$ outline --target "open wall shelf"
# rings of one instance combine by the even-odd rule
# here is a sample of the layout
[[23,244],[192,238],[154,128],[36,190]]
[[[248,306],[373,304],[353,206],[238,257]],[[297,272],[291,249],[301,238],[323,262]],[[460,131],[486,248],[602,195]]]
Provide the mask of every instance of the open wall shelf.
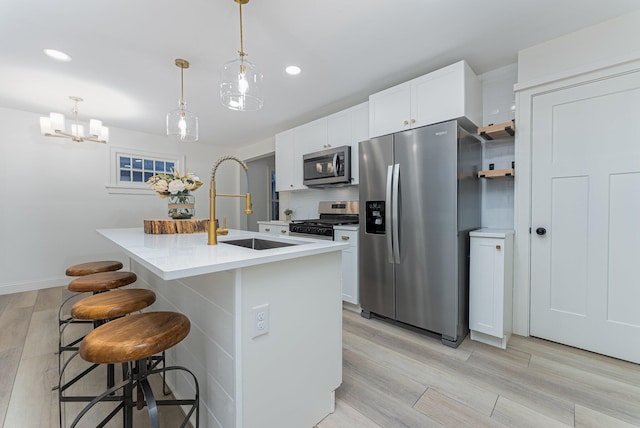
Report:
[[508,177],[512,177],[516,174],[514,168],[507,168],[509,169],[489,170],[483,170],[478,172],[478,178],[495,178]]
[[515,135],[515,121],[513,120],[511,121],[497,124],[493,124],[483,127],[478,128],[478,135],[479,135],[486,140],[491,140],[512,137]]

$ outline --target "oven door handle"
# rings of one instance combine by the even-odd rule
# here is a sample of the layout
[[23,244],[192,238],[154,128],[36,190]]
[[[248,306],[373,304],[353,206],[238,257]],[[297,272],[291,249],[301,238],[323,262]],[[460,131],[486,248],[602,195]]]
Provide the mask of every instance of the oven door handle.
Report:
[[339,176],[338,165],[338,153],[335,153],[333,156],[333,161],[332,159],[333,167],[334,177],[338,177]]

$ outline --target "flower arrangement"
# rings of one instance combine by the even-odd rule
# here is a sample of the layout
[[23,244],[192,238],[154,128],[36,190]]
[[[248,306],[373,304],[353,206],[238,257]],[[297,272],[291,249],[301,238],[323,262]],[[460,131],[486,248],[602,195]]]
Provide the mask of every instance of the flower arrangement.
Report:
[[151,186],[152,190],[156,191],[159,197],[163,199],[168,197],[168,214],[171,219],[190,219],[195,213],[194,197],[189,193],[200,187],[203,183],[199,181],[199,178],[192,173],[188,172],[182,177],[177,170],[172,168],[170,173],[162,173],[152,176],[146,183]]
[[172,168],[170,173],[162,173],[154,175],[147,180],[146,184],[151,185],[152,190],[156,191],[159,197],[163,199],[171,195],[184,196],[189,195],[189,192],[197,189],[203,184],[195,174],[188,172],[183,176],[180,175],[177,169]]

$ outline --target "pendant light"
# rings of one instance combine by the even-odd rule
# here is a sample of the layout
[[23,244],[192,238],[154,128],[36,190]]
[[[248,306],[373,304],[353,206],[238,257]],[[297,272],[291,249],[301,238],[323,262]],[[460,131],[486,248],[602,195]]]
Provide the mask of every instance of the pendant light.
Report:
[[261,87],[263,78],[262,74],[253,63],[245,59],[246,54],[243,49],[242,5],[248,3],[250,0],[233,0],[239,4],[240,28],[240,44],[239,57],[225,64],[222,69],[222,82],[220,85],[220,95],[222,104],[232,110],[245,111],[253,111],[260,110],[263,105],[262,87]]
[[188,142],[194,142],[198,140],[198,117],[194,114],[186,109],[186,102],[184,99],[184,79],[183,77],[184,69],[189,68],[189,61],[182,59],[175,59],[175,65],[181,69],[181,93],[179,103],[179,108],[168,113],[166,117],[166,125],[167,135],[175,135],[179,141]]
[[84,126],[79,123],[79,116],[78,103],[83,101],[82,97],[68,96],[74,102],[74,106],[71,110],[73,117],[73,121],[70,127],[70,130],[66,130],[65,121],[65,117],[63,114],[51,112],[49,117],[40,117],[40,123],[41,133],[46,136],[55,137],[68,138],[76,142],[90,141],[100,143],[107,143],[109,139],[109,128],[102,126],[101,120],[91,119],[89,123],[89,135],[84,134]]

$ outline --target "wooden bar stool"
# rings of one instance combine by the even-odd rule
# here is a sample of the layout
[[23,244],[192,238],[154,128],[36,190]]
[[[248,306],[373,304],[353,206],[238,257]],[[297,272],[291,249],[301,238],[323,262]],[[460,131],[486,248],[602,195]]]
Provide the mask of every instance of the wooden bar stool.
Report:
[[[96,294],[85,298],[75,303],[72,308],[71,313],[74,320],[84,320],[93,322],[97,325],[101,325],[111,320],[142,310],[155,302],[156,296],[153,291],[144,289],[129,289],[127,290],[116,290],[105,293]],[[94,364],[63,384],[62,380],[66,369],[71,361],[79,354],[77,350],[64,364],[60,370],[58,388],[60,415],[62,415],[62,402],[69,402],[90,401],[95,397],[79,396],[65,396],[63,392],[73,385],[83,377],[95,369],[99,364]],[[109,365],[107,371],[107,387],[112,387],[115,383],[114,365]],[[155,366],[164,361],[163,357],[157,359]]]
[[89,262],[73,265],[67,268],[65,274],[68,276],[84,276],[90,274],[105,272],[117,271],[123,268],[123,264],[118,261],[95,261],[93,262]]
[[[88,292],[95,294],[121,287],[134,283],[137,279],[136,273],[130,272],[114,271],[112,272],[102,272],[90,274],[76,278],[69,283],[68,288],[69,290],[77,293]],[[59,310],[59,348],[58,350],[60,357],[64,351],[73,351],[77,349],[76,345],[83,338],[81,337],[71,341],[67,344],[63,346],[63,334],[66,328],[72,323],[85,323],[90,321],[84,320],[75,320],[71,317],[63,318],[61,314],[65,301]]]
[[[124,380],[96,397],[77,415],[70,427],[76,427],[83,416],[97,403],[104,400],[113,401],[113,394],[122,388],[121,403],[98,425],[103,426],[122,409],[124,428],[132,427],[134,405],[139,410],[146,406],[149,415],[150,425],[155,428],[159,428],[158,406],[168,405],[191,406],[180,427],[185,427],[194,411],[196,416],[196,427],[199,427],[199,389],[197,380],[193,373],[184,367],[174,366],[161,369],[152,369],[148,359],[154,355],[169,349],[184,339],[190,331],[190,322],[186,316],[175,312],[149,312],[120,318],[99,326],[88,334],[81,342],[79,351],[82,359],[95,364],[123,364]],[[155,373],[161,373],[173,370],[181,370],[190,374],[194,383],[195,394],[193,399],[156,400],[148,381],[148,376]],[[137,398],[133,400],[133,388],[137,388]]]
[[90,292],[97,293],[107,291],[134,283],[138,279],[134,272],[113,271],[115,272],[103,272],[85,275],[72,280],[68,285],[69,291],[78,292]]
[[[67,268],[65,272],[66,276],[78,277],[96,273],[117,271],[123,268],[123,264],[118,261],[95,261],[93,262],[89,262],[73,265]],[[62,324],[66,319],[62,319],[62,312],[63,308],[67,302],[76,296],[75,294],[66,299],[60,306],[59,311],[59,324]]]

